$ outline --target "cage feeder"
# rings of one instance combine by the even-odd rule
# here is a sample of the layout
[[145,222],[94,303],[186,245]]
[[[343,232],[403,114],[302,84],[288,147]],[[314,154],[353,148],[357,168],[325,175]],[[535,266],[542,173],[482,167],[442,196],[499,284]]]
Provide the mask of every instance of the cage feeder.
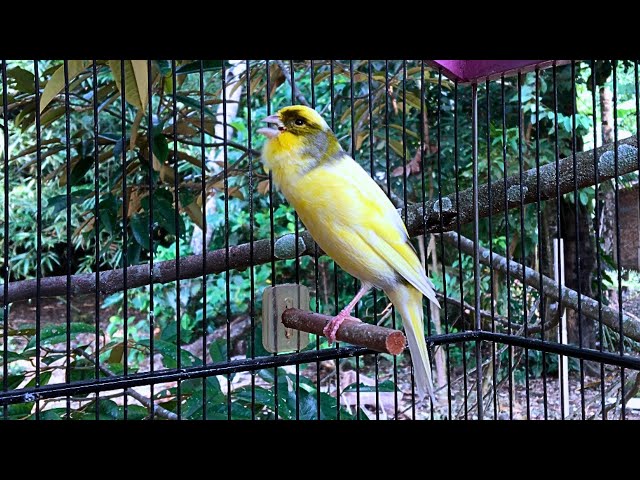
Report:
[[566,64],[571,60],[427,60],[428,64],[436,69],[442,69],[443,74],[452,80],[456,80],[461,83],[469,83],[476,84],[482,81],[497,79],[503,76],[508,76],[535,70],[536,68],[543,69],[548,68],[554,65],[558,66]]
[[281,320],[283,312],[291,307],[308,311],[310,302],[309,291],[306,286],[297,284],[280,284],[265,288],[262,300],[263,309],[262,314],[262,340],[265,350],[272,353],[280,353],[300,350],[306,347],[310,342],[309,333],[285,327]]

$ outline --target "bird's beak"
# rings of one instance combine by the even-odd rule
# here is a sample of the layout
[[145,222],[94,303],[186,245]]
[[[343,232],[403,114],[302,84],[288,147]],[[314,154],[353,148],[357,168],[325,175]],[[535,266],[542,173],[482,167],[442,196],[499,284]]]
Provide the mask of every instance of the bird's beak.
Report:
[[273,138],[280,134],[281,131],[286,130],[284,125],[277,114],[271,115],[262,120],[266,123],[276,124],[277,128],[264,127],[257,130],[257,132],[264,135],[269,138]]

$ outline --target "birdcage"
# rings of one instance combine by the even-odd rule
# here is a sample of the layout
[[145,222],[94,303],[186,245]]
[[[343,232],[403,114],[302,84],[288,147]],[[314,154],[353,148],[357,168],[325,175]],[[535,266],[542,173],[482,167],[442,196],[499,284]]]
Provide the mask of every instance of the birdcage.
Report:
[[[2,285],[0,419],[344,419],[640,419],[640,277],[637,268],[639,194],[637,190],[639,101],[638,61],[552,60],[479,61],[461,60],[2,60]],[[435,283],[440,309],[424,300],[426,338],[433,369],[435,398],[419,398],[399,315],[384,293],[374,289],[357,304],[353,315],[364,322],[339,328],[337,344],[329,344],[321,329],[358,291],[358,282],[321,251],[261,164],[261,120],[292,103],[311,106],[327,121],[345,151],[366,169],[399,210],[428,277]]]

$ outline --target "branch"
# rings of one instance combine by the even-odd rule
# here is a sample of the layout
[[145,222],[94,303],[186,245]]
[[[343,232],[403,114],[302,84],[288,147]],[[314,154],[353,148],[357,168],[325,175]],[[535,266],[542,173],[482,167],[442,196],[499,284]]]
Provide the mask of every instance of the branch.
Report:
[[[132,266],[126,269],[128,289],[132,289],[150,284],[152,279],[154,283],[168,283],[176,280],[176,259],[154,263],[153,277],[148,264]],[[180,258],[180,280],[198,277],[204,274],[220,273],[226,271],[226,250],[223,248],[206,253],[206,268],[204,272],[202,266],[203,262],[202,255],[193,255]],[[101,272],[99,276],[99,292],[105,296],[124,290],[124,268]],[[8,303],[35,298],[37,280],[32,279],[8,283]],[[229,247],[229,269],[243,270],[251,266],[250,244],[247,243]],[[41,278],[40,297],[62,296],[66,294],[66,275]],[[71,295],[78,295],[92,293],[96,291],[96,282],[95,273],[71,275]],[[275,243],[273,260],[295,258],[295,242],[293,233],[279,238]],[[253,243],[253,265],[271,263],[271,242],[268,238]],[[313,254],[315,243],[308,232],[301,232],[299,236],[299,254]],[[5,301],[2,286],[0,284],[0,303]]]
[[[460,224],[472,222],[472,189],[459,192],[461,210],[456,212],[455,193],[442,199],[442,214],[439,209],[439,200],[427,202],[423,223],[423,211],[421,203],[410,205],[407,210],[407,229],[411,236],[440,231],[440,214],[446,231],[455,228],[456,215],[460,216]],[[250,262],[250,244],[246,243],[230,247],[229,268],[240,270],[256,265],[266,264],[276,259],[295,258],[293,233],[277,238],[275,259],[270,254],[270,239],[257,240],[253,245],[254,253],[253,262]],[[181,279],[194,278],[203,274],[219,273],[225,271],[225,248],[207,252],[206,272],[202,272],[202,255],[193,255],[180,258]],[[488,189],[486,185],[479,188],[479,213],[481,218],[488,216],[489,210],[494,214],[504,211],[504,182],[492,183],[492,204],[490,209],[488,202]],[[618,169],[620,176],[638,169],[636,140],[633,136],[618,143]],[[576,154],[579,189],[596,184],[593,164],[593,150]],[[7,303],[36,297],[36,279],[10,282]],[[123,290],[123,268],[100,273],[100,292],[107,295]],[[601,182],[614,177],[613,143],[596,149],[599,156],[599,178]],[[541,199],[546,200],[554,197],[556,192],[555,164],[548,164],[540,168],[542,182],[540,195]],[[66,276],[44,277],[41,281],[41,297],[66,295]],[[71,290],[74,295],[93,293],[96,289],[94,273],[75,275],[71,276]],[[152,283],[148,265],[136,265],[128,268],[127,278],[130,289]],[[176,280],[175,260],[154,263],[153,283],[166,283]],[[567,157],[560,162],[560,194],[574,191],[573,174],[573,157]],[[525,179],[524,192],[524,204],[535,203],[537,199],[536,182],[536,168],[522,173]],[[508,209],[520,207],[519,176],[507,178]],[[314,255],[315,243],[308,232],[300,232],[299,255]],[[0,284],[0,303],[5,302]],[[278,254],[278,244],[282,252]],[[323,254],[319,248],[319,255]]]
[[311,107],[310,103],[306,99],[297,87],[291,80],[291,74],[288,68],[285,63],[280,60],[275,60],[276,64],[278,65],[286,79],[288,83],[292,86],[293,92],[294,97],[302,104],[308,107]]
[[[426,203],[423,222],[423,213],[421,205],[414,205],[409,209],[407,227],[412,236],[424,233],[435,233],[440,231],[440,219],[441,215],[445,232],[456,228],[457,216],[462,225],[473,221],[472,188],[459,192],[459,209],[456,203],[455,193],[442,198],[442,213],[439,207],[439,200],[433,200]],[[514,208],[519,208],[521,204],[521,189],[523,194],[522,204],[536,203],[538,198],[537,183],[537,169],[533,168],[522,173],[524,181],[521,188],[519,174],[506,178],[506,189],[507,205],[505,209],[505,181],[493,181],[491,187],[491,206],[489,202],[489,185],[478,186],[478,206],[480,218]],[[548,200],[556,197],[556,182],[558,178],[560,195],[574,191],[574,188],[584,188],[595,184],[594,151],[590,150],[575,154],[577,175],[575,183],[573,173],[573,155],[559,161],[559,172],[556,176],[555,162],[540,166],[540,200]],[[618,174],[622,175],[638,170],[637,141],[635,136],[618,142]],[[610,143],[597,149],[599,183],[615,177],[614,144]]]
[[[557,302],[561,296],[560,302],[563,306],[578,310],[578,295],[576,291],[560,285],[547,276],[542,275],[542,289],[539,282],[539,272],[524,266],[525,276],[523,280],[523,265],[514,261],[509,261],[504,257],[493,252],[493,260],[492,267],[503,272],[509,271],[511,276],[538,290],[542,290],[547,297]],[[581,303],[581,313],[594,320],[598,320],[599,307],[601,311],[603,324],[619,332],[619,325],[620,321],[619,312],[585,295],[580,295]],[[622,317],[623,335],[640,342],[640,321],[633,317],[623,312]],[[443,234],[444,239],[449,243],[457,245],[459,240],[461,250],[468,255],[473,255],[474,249],[473,242],[465,237],[453,232]],[[489,265],[489,249],[479,246],[480,264]],[[561,287],[561,295],[558,294]]]
[[[406,345],[405,335],[400,331],[348,319],[341,324],[336,334],[336,340],[364,347],[384,353],[395,355],[402,353]],[[283,311],[282,322],[286,327],[324,336],[323,329],[334,317],[292,308]]]

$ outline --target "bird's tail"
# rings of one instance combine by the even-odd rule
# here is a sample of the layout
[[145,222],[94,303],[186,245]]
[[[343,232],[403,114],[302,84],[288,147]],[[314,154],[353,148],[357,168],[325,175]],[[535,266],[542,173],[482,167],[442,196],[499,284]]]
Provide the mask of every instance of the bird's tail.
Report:
[[424,333],[423,312],[422,301],[423,297],[422,293],[411,285],[400,285],[392,290],[386,292],[393,304],[400,312],[409,346],[414,370],[414,377],[418,395],[420,399],[424,398],[428,393],[435,404],[434,388],[428,352]]

